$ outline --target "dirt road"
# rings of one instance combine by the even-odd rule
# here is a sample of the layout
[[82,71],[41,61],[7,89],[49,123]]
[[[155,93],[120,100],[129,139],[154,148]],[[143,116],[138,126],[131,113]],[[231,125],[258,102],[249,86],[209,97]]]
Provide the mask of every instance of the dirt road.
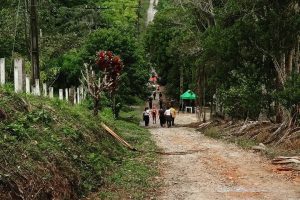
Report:
[[[234,145],[208,138],[192,129],[183,127],[165,128],[161,128],[156,124],[153,125],[151,120],[151,126],[149,127],[154,139],[162,150],[166,152],[174,152],[174,155],[163,155],[161,166],[161,179],[163,183],[158,199],[174,199],[203,200],[228,199],[232,200],[237,199],[241,199],[245,200],[252,199],[258,200],[267,199],[300,200],[300,186],[299,181],[292,180],[288,180],[286,176],[272,172],[272,166],[268,161],[257,154],[243,150]],[[186,124],[197,120],[194,114],[180,114],[176,119],[176,124]],[[186,152],[186,154],[178,155],[178,152]]]

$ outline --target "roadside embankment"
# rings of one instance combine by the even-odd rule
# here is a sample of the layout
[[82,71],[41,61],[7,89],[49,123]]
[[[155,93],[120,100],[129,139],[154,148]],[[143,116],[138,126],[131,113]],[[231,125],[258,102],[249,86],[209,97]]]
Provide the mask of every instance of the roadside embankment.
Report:
[[104,109],[99,117],[94,117],[85,105],[74,106],[68,103],[55,99],[51,100],[44,98],[12,93],[10,89],[0,89],[0,199],[81,199],[92,195],[94,199],[128,197],[135,199],[146,198],[154,187],[151,183],[151,178],[156,175],[155,161],[157,156],[152,153],[144,153],[130,152],[100,128],[100,122],[104,122],[129,142],[136,147],[155,151],[156,147],[150,138],[149,132],[139,126],[135,117],[127,117],[135,114],[133,110],[121,113],[121,120],[114,120],[109,109]]

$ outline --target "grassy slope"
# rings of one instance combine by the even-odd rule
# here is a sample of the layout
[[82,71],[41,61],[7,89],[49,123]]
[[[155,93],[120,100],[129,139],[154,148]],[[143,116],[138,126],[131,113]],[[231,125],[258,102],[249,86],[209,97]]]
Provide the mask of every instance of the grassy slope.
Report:
[[133,122],[118,120],[114,121],[109,110],[104,110],[101,117],[91,117],[91,112],[83,106],[72,106],[65,102],[37,97],[22,95],[17,95],[0,87],[0,109],[5,112],[6,119],[0,119],[0,199],[9,199],[9,192],[12,191],[12,199],[18,199],[19,195],[27,199],[32,195],[40,199],[75,199],[82,198],[93,192],[100,191],[94,194],[100,198],[107,198],[132,197],[136,199],[144,198],[154,186],[150,184],[151,177],[156,174],[155,162],[156,156],[152,153],[143,154],[129,151],[120,145],[99,127],[100,121],[104,121],[132,144],[141,149],[154,150],[156,145],[150,140],[150,135],[148,131],[138,126],[137,120],[132,119]]

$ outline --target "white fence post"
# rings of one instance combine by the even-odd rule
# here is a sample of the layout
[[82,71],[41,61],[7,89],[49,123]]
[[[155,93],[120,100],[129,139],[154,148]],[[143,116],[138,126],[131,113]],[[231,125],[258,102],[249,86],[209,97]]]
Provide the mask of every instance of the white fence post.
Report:
[[26,93],[29,94],[30,94],[30,77],[28,76],[26,76]]
[[41,94],[40,86],[40,82],[39,79],[35,79],[35,95],[40,96]]
[[18,93],[16,92],[21,92],[22,90],[22,80],[20,78],[19,74],[20,74],[23,72],[19,69],[21,69],[20,66],[21,65],[22,67],[22,60],[20,59],[14,59],[14,84],[15,92]]
[[47,84],[45,83],[43,83],[43,96],[46,97],[47,97]]
[[49,97],[52,98],[53,98],[53,87],[49,87]]
[[14,66],[15,70],[17,70],[15,74],[16,75],[15,80],[17,80],[17,86],[15,85],[16,86],[15,91],[18,92],[22,92],[23,90],[24,74],[24,70],[23,59],[21,58],[16,58],[18,59],[14,59]]
[[63,100],[63,89],[59,89],[59,100]]
[[79,105],[81,100],[80,97],[80,88],[77,88],[77,102]]
[[77,99],[75,86],[73,89],[74,93],[73,94],[74,105],[77,103],[76,99]]
[[0,58],[0,85],[4,85],[5,83],[5,58]]
[[68,88],[65,88],[65,100],[68,101],[69,101],[69,93]]
[[81,100],[84,100],[84,89],[82,85],[80,87]]

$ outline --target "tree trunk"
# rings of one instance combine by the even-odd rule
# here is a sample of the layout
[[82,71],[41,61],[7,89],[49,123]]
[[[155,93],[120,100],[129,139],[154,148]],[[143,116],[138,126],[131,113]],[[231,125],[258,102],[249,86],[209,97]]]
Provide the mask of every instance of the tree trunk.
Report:
[[[276,122],[278,123],[282,123],[283,119],[283,114],[282,105],[279,105],[281,104],[277,101],[275,101],[275,106],[276,118]],[[283,84],[279,79],[277,76],[276,81],[276,86],[277,90],[279,90],[283,87],[282,83]]]
[[284,83],[287,77],[286,64],[286,58],[285,53],[283,53],[281,54],[280,63],[280,67],[282,71],[283,75],[282,73],[283,81],[283,83],[282,83],[284,86]]
[[295,63],[294,65],[295,69],[296,70],[294,70],[296,74],[299,74],[300,70],[300,39],[298,39],[297,46],[296,45],[295,59],[294,58]]
[[288,55],[288,58],[286,66],[286,74],[287,78],[291,76],[292,71],[293,59],[295,51],[295,49],[294,49],[290,50],[290,51]]
[[202,87],[203,93],[203,102],[202,100],[203,108],[203,123],[207,122],[206,121],[206,112],[205,108],[206,102],[205,100],[206,96],[206,80],[205,67],[203,67],[203,89]]
[[197,76],[196,83],[196,92],[197,96],[196,101],[197,99],[196,104],[196,105],[200,107],[198,118],[200,119],[202,111],[202,105],[201,107],[202,102],[202,98],[201,87],[202,83],[201,85],[202,75],[202,68],[200,65],[199,68],[198,67],[196,78]]

